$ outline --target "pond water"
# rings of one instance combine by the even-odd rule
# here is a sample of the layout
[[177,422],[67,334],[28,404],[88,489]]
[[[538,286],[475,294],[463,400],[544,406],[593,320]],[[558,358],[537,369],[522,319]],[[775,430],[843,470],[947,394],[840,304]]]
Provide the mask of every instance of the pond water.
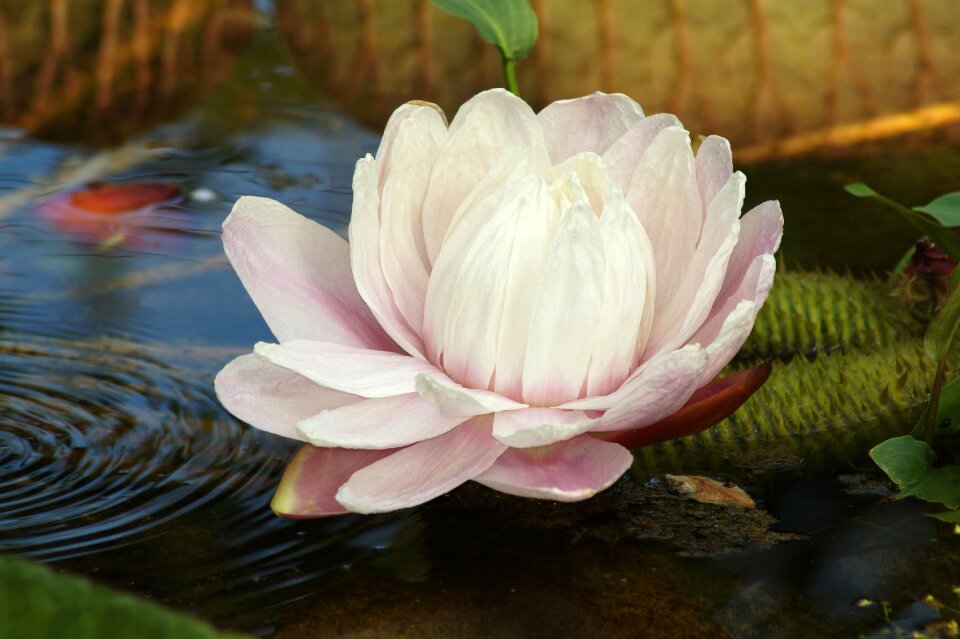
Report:
[[[896,636],[953,614],[921,603],[929,593],[958,610],[960,537],[928,517],[923,503],[890,501],[890,491],[859,450],[832,464],[796,464],[766,472],[726,472],[759,501],[760,510],[744,515],[685,501],[639,470],[602,496],[578,505],[545,504],[499,496],[469,485],[426,506],[389,515],[296,522],[276,518],[267,505],[294,445],[239,424],[220,407],[212,392],[212,377],[222,365],[270,333],[223,256],[218,229],[236,198],[245,194],[271,196],[344,234],[349,217],[353,163],[377,146],[378,136],[304,81],[263,8],[249,15],[243,43],[216,74],[205,75],[153,123],[113,105],[124,139],[104,140],[104,121],[85,115],[28,135],[22,118],[0,135],[0,552],[30,557],[195,614],[224,627],[266,637],[725,637]],[[960,188],[960,151],[935,142],[849,159],[798,160],[749,167],[749,204],[778,197],[787,215],[783,257],[789,269],[824,268],[871,279],[895,262],[912,242],[910,227],[841,191],[844,183],[863,180],[911,204]],[[175,183],[183,194],[174,204],[127,225],[72,226],[48,212],[58,194],[96,180]]]

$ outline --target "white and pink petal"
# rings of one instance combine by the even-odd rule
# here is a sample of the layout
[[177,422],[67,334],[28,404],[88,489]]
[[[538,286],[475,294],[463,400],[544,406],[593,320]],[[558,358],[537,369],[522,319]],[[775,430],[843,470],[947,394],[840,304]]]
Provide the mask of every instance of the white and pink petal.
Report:
[[416,392],[416,377],[421,374],[440,374],[433,365],[405,354],[356,348],[327,342],[297,340],[280,344],[257,343],[254,352],[276,365],[284,367],[324,387],[368,398],[388,397]]
[[411,327],[397,305],[392,292],[384,276],[380,252],[380,239],[381,227],[379,213],[380,202],[376,161],[368,155],[357,162],[353,182],[353,203],[351,221],[348,230],[350,245],[350,258],[357,291],[385,332],[408,354],[424,359],[423,343],[418,331]]
[[567,502],[584,500],[609,487],[632,465],[633,457],[623,446],[584,435],[570,440],[535,448],[512,448],[503,453],[489,469],[475,477],[475,481],[501,492],[518,496]]
[[321,411],[339,408],[360,401],[360,397],[321,387],[307,379],[285,368],[275,365],[258,355],[249,354],[237,358],[229,363],[217,374],[214,384],[217,396],[223,406],[236,417],[260,430],[293,439],[304,439],[297,430],[297,423]]
[[405,118],[394,126],[392,138],[386,150],[382,145],[377,157],[380,187],[380,230],[379,243],[382,270],[398,309],[414,332],[420,333],[423,323],[423,311],[430,266],[424,239],[422,208],[432,167],[447,136],[447,127],[442,115],[435,106],[405,105],[408,112]]
[[604,246],[599,221],[587,201],[575,201],[567,208],[549,248],[542,276],[533,295],[533,313],[528,332],[523,371],[523,401],[531,405],[550,406],[578,397],[587,377],[593,343],[584,337],[590,335],[600,320],[605,282]]
[[502,157],[512,155],[519,149],[544,148],[543,133],[532,110],[523,100],[502,88],[479,93],[460,108],[450,125],[449,137],[440,150],[432,170],[423,208],[423,224],[425,244],[430,262],[435,261],[444,242],[448,227],[460,204],[498,163]]
[[266,198],[246,196],[240,198],[223,224],[223,239],[225,251],[240,279],[273,333],[280,340],[308,339],[325,340],[358,347],[396,351],[396,346],[371,313],[357,291],[350,265],[350,249],[344,240],[328,229],[296,213],[278,202]]
[[297,430],[305,440],[316,446],[337,447],[360,449],[385,449],[405,446],[442,435],[467,420],[469,417],[444,415],[432,404],[426,401],[415,392],[404,395],[375,399],[367,399],[338,408],[323,411],[297,423]]
[[484,416],[475,418],[440,436],[402,449],[355,472],[337,491],[336,500],[350,512],[367,513],[386,512],[418,505],[444,494],[488,469],[507,448],[492,436],[492,418]]
[[416,382],[416,390],[421,397],[435,406],[445,415],[454,416],[474,416],[519,409],[526,408],[526,404],[520,403],[491,391],[466,388],[452,380],[444,374],[437,375],[418,375]]
[[601,154],[638,122],[645,118],[642,109],[636,102],[627,96],[619,93],[609,94],[596,92],[587,96],[572,99],[556,101],[544,108],[537,116],[540,123],[552,162],[557,165],[570,157],[585,151]]
[[736,354],[751,332],[756,318],[772,286],[777,264],[771,254],[764,254],[757,257],[737,288],[727,299],[717,305],[711,312],[711,316],[697,332],[691,337],[690,342],[702,345],[709,355],[709,362],[702,372],[701,384],[708,382],[716,376]]
[[493,434],[499,441],[513,448],[525,448],[542,446],[570,439],[589,430],[595,420],[582,411],[564,410],[553,408],[532,407],[519,410],[498,412],[494,415]]
[[271,503],[271,508],[277,515],[292,519],[305,519],[347,514],[350,512],[336,500],[335,495],[342,485],[357,471],[395,452],[394,450],[356,450],[336,448],[320,448],[305,444],[288,464]]
[[706,207],[728,181],[733,173],[732,152],[729,141],[723,137],[712,135],[705,138],[700,145],[696,154],[696,161],[697,179],[702,201]]

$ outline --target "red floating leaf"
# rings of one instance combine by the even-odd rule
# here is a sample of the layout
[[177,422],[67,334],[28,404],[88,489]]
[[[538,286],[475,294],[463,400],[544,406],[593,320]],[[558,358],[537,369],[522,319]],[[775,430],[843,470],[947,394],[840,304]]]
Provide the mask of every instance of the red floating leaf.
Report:
[[72,193],[69,197],[68,201],[70,205],[86,211],[96,213],[113,214],[137,210],[150,205],[171,201],[179,196],[181,192],[177,186],[167,183],[127,183],[119,184],[94,186]]

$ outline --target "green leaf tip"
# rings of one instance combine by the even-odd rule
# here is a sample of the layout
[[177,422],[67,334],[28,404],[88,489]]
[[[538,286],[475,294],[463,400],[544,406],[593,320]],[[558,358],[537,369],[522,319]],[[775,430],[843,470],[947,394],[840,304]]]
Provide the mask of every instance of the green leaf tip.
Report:
[[956,227],[960,226],[960,192],[953,192],[941,196],[926,205],[913,207],[914,210],[929,215],[939,222],[942,226],[949,227]]
[[844,189],[849,193],[857,197],[874,197],[878,195],[878,193],[866,184],[862,183],[852,183],[844,186]]
[[538,20],[528,0],[432,0],[434,5],[473,24],[482,38],[497,47],[506,61],[514,61],[525,57],[535,44],[538,36]]

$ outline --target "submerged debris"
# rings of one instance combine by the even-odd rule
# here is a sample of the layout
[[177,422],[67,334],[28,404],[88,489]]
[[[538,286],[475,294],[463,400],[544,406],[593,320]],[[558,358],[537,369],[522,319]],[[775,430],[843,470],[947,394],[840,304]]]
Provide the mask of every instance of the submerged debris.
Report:
[[676,475],[666,474],[664,477],[668,485],[683,495],[687,496],[701,503],[747,508],[752,509],[756,507],[756,503],[744,490],[729,482],[723,483],[708,477],[693,475]]

